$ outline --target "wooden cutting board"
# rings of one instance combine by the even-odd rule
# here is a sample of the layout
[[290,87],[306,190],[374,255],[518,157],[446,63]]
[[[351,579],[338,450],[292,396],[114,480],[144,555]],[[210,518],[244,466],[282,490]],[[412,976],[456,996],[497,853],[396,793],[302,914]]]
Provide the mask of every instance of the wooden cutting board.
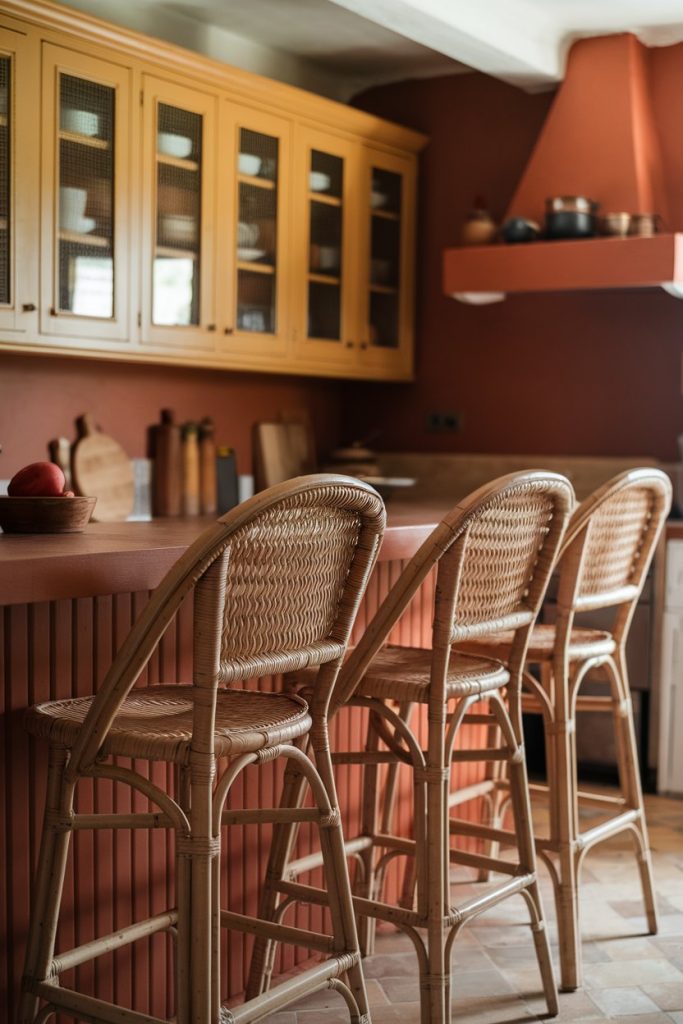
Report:
[[261,422],[254,425],[254,470],[256,490],[261,490],[291,478],[315,471],[310,432],[306,424],[301,422]]
[[77,494],[98,498],[92,520],[104,522],[123,521],[132,513],[134,496],[134,483],[131,462],[123,448],[112,438],[100,432],[96,427],[90,413],[77,418],[78,438],[72,449],[72,477],[73,487]]

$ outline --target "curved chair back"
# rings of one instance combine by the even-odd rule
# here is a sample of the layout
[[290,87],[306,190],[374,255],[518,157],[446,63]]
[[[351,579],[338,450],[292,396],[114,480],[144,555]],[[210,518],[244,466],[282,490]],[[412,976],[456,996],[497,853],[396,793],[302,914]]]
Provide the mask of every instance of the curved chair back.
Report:
[[117,713],[184,598],[194,589],[193,691],[204,708],[219,684],[316,665],[328,664],[331,671],[319,674],[320,701],[326,706],[370,572],[374,565],[385,526],[385,513],[381,498],[372,488],[350,477],[323,474],[291,479],[255,496],[226,514],[197,538],[159,585],[116,656],[86,718],[70,762],[70,774],[93,762]]
[[560,556],[560,579],[558,595],[558,611],[564,619],[572,619],[575,613],[598,608],[618,607],[613,635],[620,642],[626,633],[671,505],[672,491],[671,483],[666,473],[654,468],[642,468],[624,472],[607,482],[581,503],[573,515]]
[[[438,565],[432,648],[447,653],[452,645],[510,628],[516,631],[510,662],[511,676],[520,676],[530,630],[534,622],[573,507],[573,490],[567,478],[545,471],[528,471],[504,476],[478,489],[449,512],[411,560],[347,662],[340,685],[340,696],[349,699],[369,664],[431,570]],[[437,701],[444,699],[445,673],[432,671],[432,698]]]

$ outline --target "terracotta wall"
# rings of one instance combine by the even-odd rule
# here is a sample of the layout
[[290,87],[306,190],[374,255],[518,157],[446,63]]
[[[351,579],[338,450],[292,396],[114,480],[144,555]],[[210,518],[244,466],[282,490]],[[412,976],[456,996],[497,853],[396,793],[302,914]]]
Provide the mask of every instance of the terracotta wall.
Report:
[[[552,99],[552,93],[530,96],[478,73],[384,86],[356,99],[360,107],[424,131],[432,138],[421,163],[418,259],[417,378],[415,385],[354,385],[344,406],[343,433],[346,440],[380,430],[376,445],[391,450],[417,450],[625,455],[649,455],[667,459],[677,458],[675,438],[682,430],[681,360],[683,345],[683,303],[658,290],[517,296],[487,308],[466,307],[441,294],[441,249],[458,243],[459,228],[475,195],[484,195],[495,218],[502,218]],[[426,421],[431,411],[456,411],[463,420],[459,434],[429,432]]]
[[217,441],[236,448],[239,473],[251,473],[251,426],[256,421],[275,417],[281,412],[303,407],[310,409],[321,451],[325,452],[337,442],[339,410],[339,385],[334,382],[292,377],[139,365],[67,358],[0,354],[0,463],[0,479],[6,479],[25,463],[47,458],[47,440],[58,435],[74,437],[74,418],[85,410],[92,411],[101,429],[117,439],[132,458],[145,455],[146,426],[157,420],[161,407],[173,408],[179,421],[210,415],[215,420]]

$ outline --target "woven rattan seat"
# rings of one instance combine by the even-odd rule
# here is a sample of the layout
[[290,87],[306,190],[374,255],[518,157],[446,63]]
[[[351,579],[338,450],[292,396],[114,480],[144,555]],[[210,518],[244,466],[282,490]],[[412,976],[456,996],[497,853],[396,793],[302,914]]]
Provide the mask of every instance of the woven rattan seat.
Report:
[[[104,756],[115,755],[188,764],[193,722],[193,703],[190,696],[183,693],[184,686],[157,686],[132,691],[119,710],[100,752]],[[225,757],[258,750],[281,743],[288,743],[307,732],[311,723],[306,702],[294,695],[235,690],[219,692],[217,696],[214,739],[216,756]],[[56,744],[71,748],[78,736],[93,699],[88,697],[36,704],[25,717],[29,732]]]
[[[361,696],[388,698],[399,701],[429,703],[429,677],[432,652],[428,650],[385,646],[378,652],[358,687],[357,694]],[[500,689],[508,683],[509,675],[501,662],[486,658],[476,657],[454,651],[450,657],[446,679],[446,699],[452,699],[485,693]]]
[[[173,1024],[221,1024],[226,1021],[257,1022],[311,993],[330,988],[343,998],[353,1024],[370,1021],[328,741],[328,712],[355,615],[378,553],[385,520],[383,503],[373,488],[348,477],[322,475],[289,480],[236,507],[198,537],[155,590],[120,647],[101,685],[93,679],[94,695],[40,704],[27,713],[28,730],[50,745],[45,815],[22,985],[19,1024],[44,1024],[51,1017],[125,1024],[162,1023],[134,1006],[115,1006],[95,989],[81,990],[98,972],[75,972],[78,991],[69,985],[73,967],[164,932],[174,936]],[[94,829],[151,830],[143,842],[151,851],[156,837],[167,847],[166,829],[175,832],[173,878],[151,880],[157,891],[170,893],[168,908],[54,955],[60,907],[72,833]],[[290,918],[286,924],[221,907],[221,873],[228,860],[222,837],[229,828],[278,824],[306,822],[320,838],[324,866],[327,931],[315,931]],[[227,957],[221,955],[221,929],[278,939],[319,954],[317,963],[232,1011],[221,1005]],[[182,685],[143,685],[145,668],[182,606],[193,615],[192,681]],[[249,765],[257,768],[278,758],[286,763],[285,778],[294,775],[311,799],[282,813],[267,795],[256,807],[244,807],[232,787]],[[294,670],[316,665],[310,703],[296,694],[253,690],[248,680]],[[89,814],[101,785],[121,790],[127,811]],[[82,811],[77,798],[82,780],[91,797]],[[150,879],[136,869],[135,887],[150,886]],[[159,771],[149,762],[166,762],[171,770]]]
[[[408,564],[344,664],[334,698],[336,708],[346,704],[367,711],[368,737],[350,736],[353,750],[333,752],[333,763],[364,765],[362,832],[347,841],[347,852],[362,863],[355,880],[354,905],[361,921],[361,942],[369,953],[375,920],[387,921],[405,931],[415,946],[420,974],[421,1024],[444,1024],[451,1019],[451,955],[454,941],[466,922],[509,896],[521,894],[526,902],[548,1010],[552,1016],[558,1012],[557,996],[538,885],[521,727],[520,682],[526,646],[574,502],[570,482],[554,474],[533,471],[501,478],[463,500],[439,525]],[[448,814],[457,793],[449,790],[453,762],[480,766],[482,777],[488,763],[507,764],[514,787],[514,831],[494,834],[516,848],[511,860],[486,857],[450,838],[491,838],[491,832]],[[273,846],[267,877],[272,899],[265,909],[273,921],[293,900],[322,901],[322,890],[295,880],[321,862],[312,855],[291,858],[293,826],[283,825]],[[432,644],[430,650],[384,646],[398,622],[436,570]],[[458,906],[452,907],[449,863],[500,871],[505,878]],[[504,628],[516,631],[509,665],[457,652],[457,643]],[[391,817],[397,770],[402,763],[409,767],[413,784],[413,838],[396,834]],[[415,895],[396,906],[381,899],[386,867],[398,857],[407,858],[406,874],[415,879]],[[249,995],[266,989],[273,962],[269,941],[256,939],[248,990]],[[496,741],[478,748],[460,734],[462,724],[485,726],[479,733],[499,732]],[[301,805],[302,791],[294,777],[283,799],[283,809]],[[291,673],[287,683],[310,692],[311,673]]]
[[[649,933],[658,931],[648,837],[643,805],[625,649],[633,614],[671,502],[671,486],[667,476],[657,469],[643,468],[623,473],[606,483],[584,501],[573,514],[558,562],[557,620],[533,629],[526,661],[532,667],[523,674],[524,710],[543,714],[548,785],[533,787],[549,797],[549,836],[536,836],[538,854],[547,862],[554,884],[559,936],[562,988],[570,990],[580,987],[582,974],[579,908],[580,871],[586,854],[599,843],[623,831],[633,841],[639,872]],[[578,789],[576,756],[577,712],[607,713],[614,722],[620,797]],[[490,778],[490,820],[494,827],[500,824],[509,798],[505,778]],[[612,609],[613,625],[609,632],[576,627],[575,616],[599,609]],[[506,660],[506,637],[468,642],[468,651]],[[601,811],[601,821],[584,829],[578,815],[581,803]],[[593,685],[590,694],[580,691],[589,674]],[[595,690],[602,681],[604,695]]]
[[[617,645],[609,632],[581,627],[573,627],[571,632],[567,649],[567,655],[570,661],[581,660],[611,655]],[[552,660],[555,650],[556,632],[554,624],[537,624],[532,631],[526,661],[536,663]],[[508,631],[495,633],[483,640],[472,643],[471,648],[465,644],[462,650],[470,650],[478,655],[507,661],[513,641],[513,633]]]

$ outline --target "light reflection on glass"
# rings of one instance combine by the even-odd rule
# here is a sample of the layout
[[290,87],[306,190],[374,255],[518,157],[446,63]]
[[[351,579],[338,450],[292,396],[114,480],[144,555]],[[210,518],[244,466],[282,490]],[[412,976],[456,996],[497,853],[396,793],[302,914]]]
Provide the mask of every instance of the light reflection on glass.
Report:
[[104,318],[111,318],[113,314],[113,260],[109,257],[94,257],[78,256],[70,260],[69,280],[70,284],[69,311],[77,315]]
[[153,302],[153,324],[165,326],[184,326],[193,323],[195,292],[195,279],[196,261],[191,258],[171,258],[159,257],[154,260]]

